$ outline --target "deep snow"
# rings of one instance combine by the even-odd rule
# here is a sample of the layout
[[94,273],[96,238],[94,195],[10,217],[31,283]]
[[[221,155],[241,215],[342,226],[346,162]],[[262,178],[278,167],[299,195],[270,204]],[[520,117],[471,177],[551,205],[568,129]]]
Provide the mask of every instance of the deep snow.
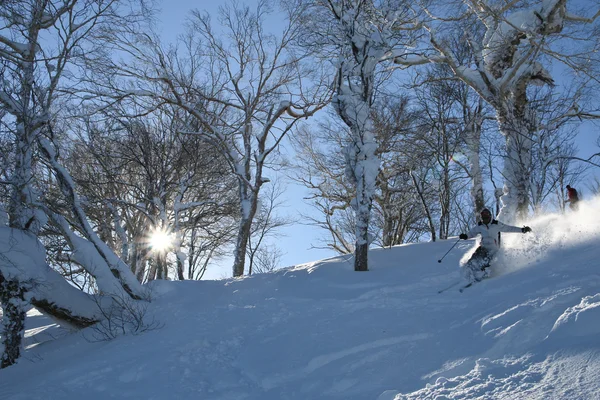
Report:
[[90,342],[93,331],[70,334],[35,312],[30,313],[26,353],[17,365],[0,371],[0,399],[185,399],[236,400],[333,399],[356,400],[431,399],[600,399],[600,275],[598,269],[600,226],[600,200],[582,204],[579,214],[549,215],[527,222],[534,230],[533,234],[504,234],[502,254],[495,266],[494,277],[459,293],[457,287],[440,294],[436,292],[459,279],[458,263],[475,244],[475,240],[461,241],[440,264],[438,260],[457,239],[371,250],[369,272],[354,272],[352,258],[339,257],[242,279],[192,282],[155,282],[152,286],[154,297],[147,318],[160,323],[160,328],[137,335],[126,335],[111,341]]

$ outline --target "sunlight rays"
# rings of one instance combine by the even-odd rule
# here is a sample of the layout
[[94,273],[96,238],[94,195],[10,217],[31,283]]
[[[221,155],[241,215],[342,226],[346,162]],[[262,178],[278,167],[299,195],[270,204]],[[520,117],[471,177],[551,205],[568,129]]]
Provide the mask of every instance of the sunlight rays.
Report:
[[150,233],[148,238],[148,242],[150,246],[152,251],[156,253],[164,253],[171,249],[173,245],[173,236],[171,232],[165,229],[157,228]]

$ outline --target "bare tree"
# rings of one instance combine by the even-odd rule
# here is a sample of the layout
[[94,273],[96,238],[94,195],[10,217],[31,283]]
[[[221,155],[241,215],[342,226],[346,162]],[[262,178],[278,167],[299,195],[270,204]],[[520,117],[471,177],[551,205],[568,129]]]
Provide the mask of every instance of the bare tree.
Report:
[[271,272],[281,266],[281,257],[284,255],[282,250],[278,247],[274,245],[268,245],[260,247],[255,254],[254,273],[264,273]]
[[322,118],[317,124],[302,126],[289,138],[295,151],[295,157],[291,162],[290,175],[292,179],[309,189],[311,193],[306,199],[310,201],[318,216],[310,214],[301,216],[307,223],[321,228],[328,233],[319,242],[324,244],[316,247],[331,249],[341,254],[349,254],[354,252],[355,216],[350,206],[354,191],[351,183],[346,179],[345,170],[345,160],[339,149],[347,145],[347,126],[340,122],[336,115],[331,115],[331,118]]
[[[564,188],[567,183],[572,183],[585,173],[590,166],[573,160],[577,152],[574,142],[575,137],[572,133],[577,131],[577,123],[558,116],[566,114],[570,103],[569,99],[553,91],[538,91],[532,94],[531,104],[538,118],[539,127],[533,137],[532,155],[531,192],[531,205],[535,213],[540,212],[548,199],[554,202],[557,197],[559,210],[564,210]],[[556,121],[546,125],[544,121]]]
[[[230,232],[233,219],[233,207],[235,203],[234,181],[232,176],[222,173],[227,167],[225,161],[216,150],[195,136],[178,133],[192,129],[176,111],[164,106],[143,117],[132,118],[125,116],[123,111],[115,109],[102,120],[102,125],[86,123],[76,132],[79,139],[69,150],[70,163],[78,166],[76,179],[83,189],[95,222],[115,251],[120,249],[121,257],[129,262],[139,281],[167,278],[168,270],[173,269],[179,279],[184,279],[185,260],[189,255],[190,228],[196,229],[196,235],[210,226],[212,236],[219,228]],[[224,246],[223,240],[213,241],[214,245]],[[173,268],[169,268],[170,260],[177,265]],[[228,216],[230,224],[224,224]],[[228,235],[214,235],[223,238]]]
[[[187,133],[196,134],[223,154],[238,183],[238,228],[234,254],[233,277],[244,275],[248,244],[262,186],[270,180],[265,175],[265,169],[275,165],[278,148],[282,140],[299,119],[311,116],[326,104],[328,93],[322,91],[317,80],[315,89],[307,90],[304,78],[314,76],[303,63],[303,56],[290,52],[290,44],[298,38],[299,10],[291,10],[287,15],[287,24],[279,36],[267,33],[263,27],[267,12],[264,1],[259,3],[254,13],[247,7],[236,4],[221,6],[219,19],[223,35],[217,35],[207,14],[192,12],[191,29],[181,46],[187,49],[185,55],[179,55],[175,49],[165,51],[156,38],[132,33],[133,37],[124,48],[140,62],[136,63],[127,62],[109,69],[136,80],[131,84],[112,84],[110,91],[117,90],[121,97],[133,96],[139,100],[145,99],[176,105],[197,119],[200,130]],[[200,69],[207,79],[203,82],[199,79]]]
[[381,160],[381,166],[377,181],[378,185],[373,216],[375,225],[381,233],[377,237],[381,245],[385,247],[404,243],[411,240],[415,240],[423,233],[421,221],[426,217],[419,202],[415,201],[413,182],[410,173],[412,165],[409,148],[410,138],[416,127],[418,114],[409,99],[405,95],[390,94],[381,89],[372,109],[372,114],[378,142],[378,155]]

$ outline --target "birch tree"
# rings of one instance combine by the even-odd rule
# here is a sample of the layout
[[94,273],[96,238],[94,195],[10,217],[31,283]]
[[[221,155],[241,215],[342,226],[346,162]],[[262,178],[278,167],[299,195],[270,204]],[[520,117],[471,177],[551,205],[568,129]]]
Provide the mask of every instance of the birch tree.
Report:
[[[416,240],[423,234],[422,223],[424,217],[421,205],[415,203],[410,175],[411,134],[415,127],[416,114],[411,108],[407,97],[381,92],[371,108],[374,130],[378,144],[377,156],[382,160],[377,179],[378,186],[374,198],[370,234],[374,243],[384,247],[396,245]],[[330,116],[311,126],[304,126],[293,135],[292,142],[297,155],[292,163],[293,178],[308,189],[311,194],[307,198],[318,213],[304,216],[309,223],[328,232],[319,243],[341,254],[349,254],[354,252],[355,236],[355,215],[351,206],[354,190],[352,182],[345,174],[346,160],[339,150],[349,145],[349,127],[332,111]]]
[[[548,60],[553,59],[589,76],[594,74],[589,66],[598,61],[592,51],[586,55],[583,47],[595,48],[597,39],[591,28],[586,30],[582,25],[593,25],[600,15],[600,11],[592,9],[589,16],[578,16],[566,10],[573,2],[565,0],[544,0],[531,3],[516,1],[504,3],[466,0],[454,6],[450,13],[435,12],[445,7],[426,9],[429,18],[421,22],[428,35],[430,48],[421,51],[392,54],[398,64],[409,66],[430,63],[445,63],[451,68],[456,77],[468,84],[487,102],[494,108],[500,132],[504,135],[506,149],[505,164],[503,172],[504,182],[503,206],[501,212],[503,220],[510,222],[524,218],[527,214],[529,205],[532,135],[535,130],[535,119],[528,100],[528,88],[534,85],[553,85],[554,81],[548,69]],[[451,34],[463,36],[474,50],[475,59],[473,64],[464,64],[456,57],[443,32],[458,20],[465,29],[451,28]],[[577,39],[579,45],[570,49],[566,48],[560,38]],[[481,25],[485,32],[482,37],[473,36],[473,24]]]
[[354,187],[354,198],[351,204],[356,217],[355,224],[354,267],[355,271],[368,271],[368,247],[373,239],[369,232],[373,202],[380,165],[371,111],[376,89],[378,66],[388,53],[408,44],[407,32],[411,31],[414,27],[412,20],[415,16],[407,3],[400,1],[342,0],[316,0],[310,3],[307,27],[309,45],[320,47],[321,54],[334,58],[335,78],[334,84],[336,93],[333,99],[333,105],[337,113],[349,129],[349,143],[343,150],[346,161],[346,175]]
[[[116,12],[122,3],[113,0],[79,1],[28,0],[16,2],[4,2],[0,12],[0,108],[5,115],[3,122],[12,135],[13,147],[9,179],[1,183],[9,185],[10,195],[8,202],[9,227],[0,228],[0,300],[4,309],[3,353],[1,367],[11,365],[19,356],[23,333],[23,321],[28,301],[43,311],[74,326],[85,326],[98,320],[99,314],[96,301],[68,284],[55,272],[47,267],[44,247],[36,238],[49,217],[77,252],[80,263],[86,266],[104,293],[119,296],[143,298],[143,290],[127,266],[100,241],[90,226],[70,175],[60,163],[53,143],[52,126],[61,89],[67,75],[74,76],[70,68],[98,48],[95,35],[104,32],[112,24],[134,24],[137,18],[133,13],[122,17]],[[34,172],[40,170],[42,162],[54,174],[56,186],[62,193],[81,235],[77,234],[64,216],[53,213],[44,203],[44,198]],[[14,256],[15,247],[32,255],[30,260]]]

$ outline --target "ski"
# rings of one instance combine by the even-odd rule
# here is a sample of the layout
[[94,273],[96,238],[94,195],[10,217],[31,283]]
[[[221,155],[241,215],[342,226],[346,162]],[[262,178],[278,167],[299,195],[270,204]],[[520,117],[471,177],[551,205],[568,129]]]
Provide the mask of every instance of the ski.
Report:
[[462,293],[465,289],[470,287],[474,284],[483,281],[485,279],[489,279],[489,277],[487,278],[483,278],[479,280],[476,280],[467,284],[459,289],[459,293],[460,292]]
[[459,291],[461,293],[467,288],[471,287],[475,282],[471,282],[466,285],[460,288]]

